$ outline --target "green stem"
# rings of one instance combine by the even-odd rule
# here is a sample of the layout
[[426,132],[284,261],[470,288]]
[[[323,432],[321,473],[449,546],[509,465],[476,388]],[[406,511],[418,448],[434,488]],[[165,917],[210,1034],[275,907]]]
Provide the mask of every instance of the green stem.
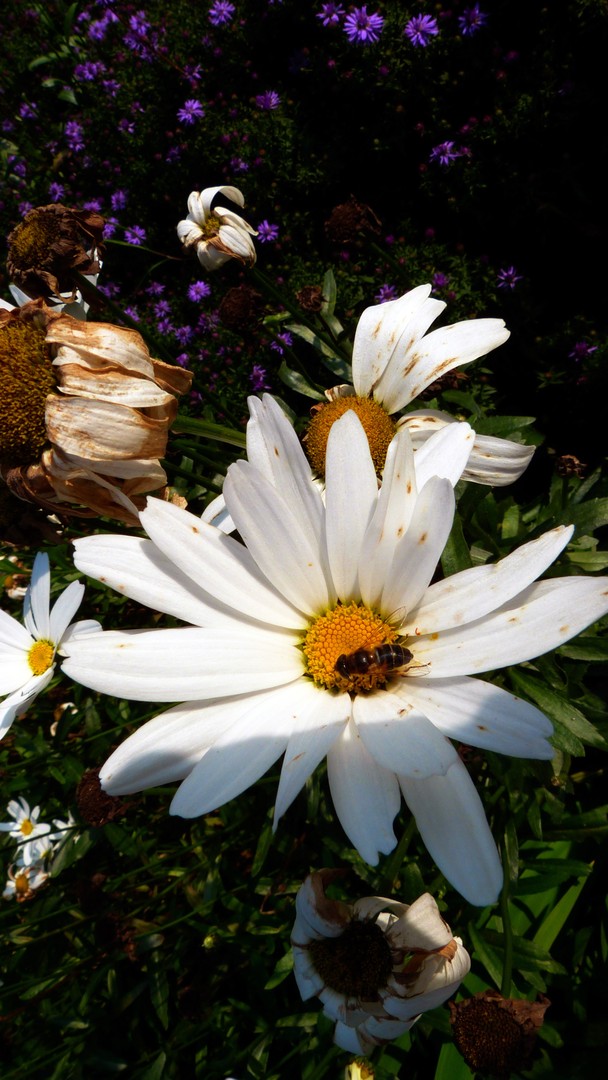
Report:
[[172,425],[172,432],[177,433],[184,433],[193,434],[203,438],[213,439],[218,442],[224,443],[244,449],[246,445],[246,438],[245,433],[229,427],[182,414],[178,414]]
[[412,817],[407,826],[403,832],[396,848],[387,861],[384,867],[381,881],[379,886],[381,894],[386,894],[392,890],[394,882],[398,875],[416,828],[415,819]]
[[308,329],[331,350],[340,354],[346,360],[350,363],[350,358],[332,336],[327,334],[320,329],[319,325],[308,318],[305,312],[277,289],[264,274],[256,268],[252,268],[251,273],[253,278],[270,296],[276,302],[286,309],[297,321]]
[[513,930],[511,920],[509,903],[510,883],[507,847],[503,846],[502,856],[503,868],[503,888],[501,893],[500,902],[503,930],[504,955],[501,988],[501,993],[505,999],[509,997],[511,990],[513,959]]

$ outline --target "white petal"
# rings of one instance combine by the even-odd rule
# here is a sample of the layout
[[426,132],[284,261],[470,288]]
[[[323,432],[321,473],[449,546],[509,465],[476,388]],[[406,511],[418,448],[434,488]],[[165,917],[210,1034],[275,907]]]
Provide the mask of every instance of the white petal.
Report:
[[399,612],[401,619],[416,607],[427,588],[436,569],[452,527],[455,505],[453,488],[449,480],[433,476],[419,493],[409,528],[396,547],[393,561],[382,595],[381,608],[384,613]]
[[522,475],[530,462],[535,451],[535,447],[500,438],[476,434],[473,448],[463,475],[463,479],[491,486],[506,486],[514,482]]
[[385,583],[388,578],[396,546],[409,527],[417,498],[417,490],[413,448],[407,430],[399,433],[392,440],[388,450],[381,485],[372,519],[366,531],[361,548],[359,571],[359,583],[363,604],[373,608],[379,608]]
[[29,648],[35,643],[28,635],[27,649],[16,648],[10,645],[2,645],[0,659],[0,695],[11,693],[28,683],[32,676],[32,671],[28,659]]
[[399,778],[405,799],[415,819],[423,840],[430,854],[446,878],[470,903],[480,906],[496,902],[502,885],[503,875],[499,855],[486,820],[484,809],[471,778],[462,762],[458,760],[442,775],[420,780],[404,777]]
[[50,569],[48,555],[44,553],[38,553],[34,561],[30,583],[24,599],[24,621],[27,628],[35,639],[48,639],[50,635]]
[[263,695],[258,698],[250,698],[245,704],[243,715],[217,739],[179,788],[171,804],[170,813],[189,818],[200,815],[219,807],[245,790],[262,776],[284,751],[288,741],[294,708],[297,714],[299,686],[280,687],[273,695]]
[[389,413],[397,412],[415,398],[430,384],[456,367],[465,365],[495,349],[508,339],[509,333],[501,319],[476,319],[465,321],[435,330],[411,346],[407,352],[388,368],[383,379],[379,382],[374,396],[383,402]]
[[293,972],[301,996],[304,1001],[318,995],[324,986],[324,981],[315,967],[307,948],[301,948],[294,944],[292,939],[292,950],[294,962]]
[[412,950],[434,951],[447,945],[452,937],[451,931],[440,914],[436,901],[429,893],[425,893],[409,906],[405,906],[405,911],[389,928],[387,935],[392,948],[401,948],[407,951]]
[[68,656],[61,667],[69,677],[93,689],[116,696],[145,701],[192,701],[250,693],[297,680],[304,673],[301,652],[278,635],[264,634],[257,630],[236,632],[231,629],[218,628],[206,629],[186,627],[175,629],[155,629],[147,631],[111,631],[85,636],[66,645]]
[[333,802],[339,819],[345,832],[364,860],[371,865],[377,865],[379,853],[386,854],[393,850],[396,840],[393,829],[393,821],[400,808],[399,788],[394,772],[385,769],[374,760],[365,747],[355,724],[351,719],[330,750],[327,757],[328,776]]
[[396,349],[401,343],[401,339],[406,329],[422,309],[428,310],[428,321],[422,330],[416,331],[422,333],[446,305],[431,299],[429,309],[428,302],[432,286],[424,283],[395,300],[381,305],[373,305],[364,310],[357,325],[353,346],[352,363],[353,383],[358,396],[369,396]]
[[443,957],[429,957],[427,961],[429,968],[435,969],[428,987],[424,992],[410,995],[406,998],[396,996],[383,999],[383,1006],[387,1012],[400,1020],[409,1020],[422,1013],[438,1007],[456,992],[460,983],[470,969],[470,959],[465,949],[460,947],[453,960],[449,961]]
[[565,577],[539,582],[525,590],[498,611],[467,625],[417,638],[415,653],[418,662],[431,664],[429,674],[434,678],[478,673],[532,659],[562,644],[608,612],[608,577]]
[[62,592],[53,606],[50,615],[50,640],[58,646],[71,621],[81,604],[85,589],[83,584],[73,581]]
[[404,686],[395,692],[425,714],[444,735],[466,744],[522,758],[537,759],[551,759],[555,752],[548,741],[553,732],[552,724],[539,709],[501,688],[478,679],[462,678],[434,679],[425,678],[404,680]]
[[203,521],[213,525],[225,533],[229,534],[235,531],[235,525],[227,510],[223,493],[207,504],[206,508],[201,516]]
[[34,642],[34,638],[23,625],[7,613],[0,609],[0,663],[4,657],[5,647],[12,660],[15,650],[27,652]]
[[348,694],[332,695],[304,680],[298,687],[301,697],[301,704],[298,714],[293,717],[292,729],[286,749],[276,799],[274,814],[274,827],[298,794],[306,780],[326,755],[351,715],[351,701]]
[[572,526],[560,526],[523,545],[497,563],[471,568],[460,572],[430,586],[418,608],[401,629],[405,633],[425,634],[440,629],[444,630],[472,622],[497,609],[532,583],[551,565],[568,542],[574,530]]
[[455,423],[432,435],[416,452],[414,456],[418,489],[420,490],[430,477],[437,476],[448,478],[454,486],[464,473],[474,447],[475,433],[468,423]]
[[369,1047],[362,1042],[359,1036],[358,1029],[349,1027],[340,1021],[337,1021],[334,1033],[334,1041],[337,1046],[348,1053],[358,1055],[365,1054]]
[[250,552],[241,544],[188,512],[161,500],[149,498],[146,510],[141,515],[142,524],[158,548],[186,577],[191,579],[203,590],[229,608],[265,623],[286,627],[304,627],[307,621],[272,587],[258,568]]
[[386,690],[364,695],[358,695],[353,702],[353,717],[363,742],[375,761],[387,769],[403,775],[419,779],[437,774],[445,774],[457,758],[456,752],[449,741],[422,713],[416,711],[399,697]]
[[360,596],[358,577],[361,549],[368,524],[375,508],[378,495],[378,484],[366,434],[360,421],[353,410],[349,410],[333,424],[328,437],[326,457],[326,528],[328,559],[339,600],[346,603]]
[[23,714],[42,690],[51,682],[54,672],[54,665],[41,675],[32,677],[22,686],[3,700],[0,704],[0,739],[2,739],[14,722],[15,718]]
[[324,559],[312,529],[301,530],[301,519],[296,518],[280,494],[264,476],[244,461],[238,461],[229,467],[224,486],[226,503],[237,528],[259,568],[277,590],[302,612],[310,616],[327,609],[334,599]]

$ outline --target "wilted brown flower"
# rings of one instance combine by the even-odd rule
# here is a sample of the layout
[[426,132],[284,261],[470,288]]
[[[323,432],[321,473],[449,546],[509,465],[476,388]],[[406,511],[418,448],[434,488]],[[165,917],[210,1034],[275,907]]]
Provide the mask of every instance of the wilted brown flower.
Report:
[[296,294],[296,299],[303,310],[312,313],[317,313],[322,309],[324,301],[322,287],[318,285],[309,285],[301,288]]
[[500,1080],[507,1080],[511,1073],[519,1073],[528,1067],[535,1046],[537,1030],[542,1026],[545,1012],[551,1003],[542,994],[537,1001],[506,999],[495,990],[489,989],[457,1003],[449,1003],[454,1042],[465,1061],[472,1070]]
[[260,322],[264,306],[263,298],[258,291],[247,285],[239,285],[228,290],[219,305],[218,312],[221,323],[228,329],[241,332],[250,330]]
[[556,459],[556,471],[558,475],[563,477],[576,476],[580,478],[584,476],[587,465],[579,460],[575,455],[570,454],[566,454]]
[[69,302],[76,300],[77,288],[74,272],[86,275],[98,274],[100,267],[100,257],[103,251],[102,237],[105,220],[101,215],[89,210],[74,210],[57,203],[32,209],[25,216],[22,222],[13,229],[8,238],[7,270],[10,280],[20,287],[31,298],[41,297],[58,299]]
[[325,230],[327,238],[334,244],[347,244],[360,239],[362,233],[379,234],[381,222],[372,209],[351,196],[348,202],[336,206],[331,213],[330,217],[325,223]]
[[83,773],[76,790],[76,803],[82,819],[89,825],[96,827],[106,824],[124,812],[126,808],[124,803],[121,799],[108,795],[101,787],[98,769],[89,769]]
[[0,311],[0,474],[14,494],[52,511],[81,516],[103,515],[139,525],[138,512],[144,505],[143,493],[162,492],[167,477],[159,461],[165,454],[169,427],[177,412],[177,396],[190,389],[192,373],[152,358],[138,332],[101,323],[88,323],[51,310],[39,299],[16,309]]
[[201,192],[193,191],[188,198],[188,216],[177,224],[178,237],[186,250],[195,252],[202,266],[209,271],[214,270],[233,258],[245,266],[253,266],[256,261],[256,251],[251,237],[258,234],[237,212],[213,201],[222,198],[236,206],[244,208],[244,197],[241,191],[234,187],[225,185],[206,188]]

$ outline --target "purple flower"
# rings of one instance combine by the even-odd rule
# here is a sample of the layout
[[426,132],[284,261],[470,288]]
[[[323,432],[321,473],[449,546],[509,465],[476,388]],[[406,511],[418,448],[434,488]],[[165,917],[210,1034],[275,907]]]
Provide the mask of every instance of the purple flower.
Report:
[[194,335],[194,331],[192,327],[186,325],[176,328],[175,333],[175,338],[182,347],[188,344]]
[[431,38],[439,33],[437,20],[432,16],[422,13],[411,18],[404,29],[404,33],[413,45],[417,46],[426,47],[430,42]]
[[83,209],[99,213],[101,212],[103,204],[101,199],[98,198],[94,199],[88,200],[83,203]]
[[389,284],[383,284],[375,295],[374,299],[378,304],[382,304],[397,298],[398,294],[397,288],[393,285]]
[[118,130],[126,134],[132,135],[135,131],[135,123],[127,118],[122,118],[118,123]]
[[101,84],[103,88],[108,94],[112,98],[116,96],[118,92],[121,88],[121,84],[114,79],[109,79],[107,80],[102,80]]
[[367,6],[365,5],[360,8],[356,8],[344,19],[344,30],[350,42],[365,43],[374,43],[378,41],[384,22],[383,17],[377,13],[367,14]]
[[583,340],[574,344],[572,351],[567,355],[571,358],[575,360],[575,362],[580,362],[586,359],[597,350],[597,346],[592,346]]
[[280,96],[274,91],[267,91],[256,96],[255,100],[258,107],[263,110],[273,110],[279,107],[280,103]]
[[267,390],[272,387],[266,382],[267,374],[266,370],[260,364],[254,364],[251,372],[249,376],[249,382],[253,391]]
[[277,339],[270,344],[270,348],[280,355],[284,355],[283,345],[291,347],[293,343],[293,336],[287,331],[277,334]]
[[141,244],[146,238],[146,230],[142,227],[136,225],[125,229],[124,237],[126,242],[132,245],[137,246]]
[[183,107],[178,110],[177,115],[178,120],[186,125],[190,125],[194,124],[196,120],[203,118],[205,116],[205,112],[200,101],[196,99],[189,99],[184,103]]
[[57,182],[54,181],[49,184],[48,193],[52,202],[60,202],[63,198],[65,194],[65,186]]
[[101,74],[107,69],[104,64],[100,62],[85,62],[87,63],[77,65],[74,69],[74,77],[79,81],[96,81]]
[[497,283],[499,288],[508,288],[513,289],[518,281],[523,280],[523,276],[518,274],[514,265],[507,268],[499,270],[497,276]]
[[140,317],[139,312],[135,306],[126,306],[124,309],[124,313],[128,316],[135,322],[140,322]]
[[461,152],[453,141],[449,140],[435,146],[431,151],[429,158],[429,162],[438,161],[440,165],[447,166],[452,161],[461,156]]
[[433,275],[432,281],[433,291],[439,290],[447,287],[449,283],[449,277],[442,272],[438,272]]
[[228,23],[232,20],[236,6],[228,0],[215,0],[209,11],[209,21],[214,25],[220,25]]
[[191,284],[188,289],[187,292],[188,299],[194,302],[197,302],[210,295],[211,289],[207,283],[202,281],[198,281]]
[[69,147],[73,151],[78,151],[84,149],[83,132],[83,127],[76,121],[67,121],[64,128],[65,137]]
[[159,282],[151,282],[146,288],[145,290],[148,295],[155,297],[162,296],[165,290],[165,285]]
[[153,309],[155,315],[157,319],[161,319],[162,317],[167,316],[171,314],[171,306],[169,301],[165,300],[160,300],[155,304]]
[[279,231],[279,226],[275,224],[270,224],[266,219],[257,226],[258,236],[259,243],[267,243],[276,241],[278,239]]
[[124,209],[127,203],[128,195],[126,191],[118,188],[111,196],[111,206],[114,211],[118,211]]
[[20,105],[19,110],[19,116],[23,119],[32,119],[36,117],[37,113],[37,105],[25,102]]
[[343,7],[337,3],[330,2],[322,4],[321,13],[317,13],[316,17],[321,20],[324,26],[331,26],[339,25],[341,19],[345,13]]
[[458,18],[458,22],[459,28],[463,36],[471,35],[475,33],[483,26],[487,23],[488,16],[480,10],[479,5],[475,4],[474,6],[464,9],[462,14]]

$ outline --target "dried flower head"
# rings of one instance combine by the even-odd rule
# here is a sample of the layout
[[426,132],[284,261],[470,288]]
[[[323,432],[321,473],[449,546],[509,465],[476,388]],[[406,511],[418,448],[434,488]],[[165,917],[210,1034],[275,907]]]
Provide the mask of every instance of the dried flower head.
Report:
[[89,825],[96,827],[104,825],[125,812],[126,807],[121,799],[108,795],[101,787],[98,769],[89,769],[83,773],[76,790],[76,803],[81,817]]
[[351,243],[361,239],[361,234],[378,234],[380,230],[380,221],[372,209],[367,205],[360,202],[352,195],[348,202],[339,205],[334,208],[325,224],[325,231],[328,239],[333,243],[341,245]]
[[231,259],[235,259],[244,265],[253,266],[256,261],[256,252],[251,237],[258,234],[239,214],[215,201],[219,196],[239,207],[244,207],[244,197],[239,189],[231,186],[217,186],[190,193],[188,200],[188,216],[177,224],[178,237],[186,250],[194,250],[203,268],[212,271]]
[[224,326],[231,330],[242,332],[250,330],[259,324],[263,314],[264,304],[263,298],[259,292],[250,286],[246,285],[239,285],[228,290],[219,305],[218,311],[219,319]]
[[75,301],[78,292],[75,274],[91,275],[99,273],[103,247],[102,240],[105,221],[101,215],[91,210],[74,210],[57,203],[31,209],[8,236],[7,270],[10,279],[31,298],[41,297],[68,302]]
[[520,1073],[522,1069],[528,1069],[535,1045],[537,1032],[541,1026],[550,1001],[541,994],[536,1002],[506,999],[495,990],[488,989],[456,1004],[449,1005],[454,1042],[465,1061],[474,1072],[501,1080],[506,1080],[513,1072]]

